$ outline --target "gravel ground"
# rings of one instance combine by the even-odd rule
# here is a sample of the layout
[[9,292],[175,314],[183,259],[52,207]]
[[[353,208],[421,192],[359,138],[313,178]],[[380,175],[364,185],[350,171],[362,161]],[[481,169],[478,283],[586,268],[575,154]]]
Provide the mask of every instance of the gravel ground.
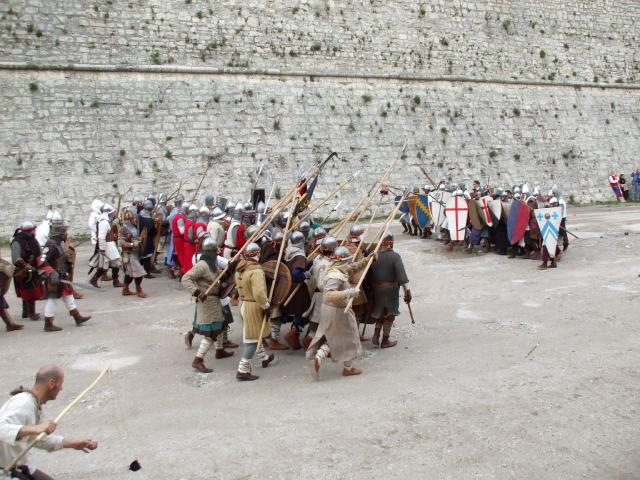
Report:
[[[362,377],[341,378],[339,365],[328,362],[318,383],[312,380],[302,351],[280,353],[273,368],[253,368],[262,377],[255,383],[238,383],[234,377],[238,356],[222,360],[205,359],[216,371],[208,376],[193,372],[190,363],[195,352],[185,349],[181,335],[189,326],[194,306],[178,284],[165,276],[143,282],[148,298],[125,297],[105,283],[100,291],[88,290],[78,308],[94,318],[79,329],[59,304],[57,322],[65,331],[45,335],[41,322],[26,321],[22,332],[0,333],[1,384],[4,392],[20,384],[30,386],[35,372],[42,363],[54,362],[66,369],[65,389],[58,400],[45,406],[45,417],[52,418],[110,362],[114,371],[61,422],[58,432],[69,437],[88,436],[100,441],[100,449],[88,455],[73,451],[33,453],[33,461],[57,478],[74,479],[320,479],[427,478],[448,479],[557,478],[628,479],[640,477],[639,407],[640,389],[639,266],[640,207],[629,206],[572,208],[568,226],[577,236],[556,270],[536,271],[537,262],[485,254],[447,253],[439,242],[398,235],[396,249],[404,257],[412,287],[416,324],[412,326],[405,310],[393,330],[399,346],[383,351],[366,344]],[[79,248],[78,282],[87,282],[85,265],[92,248],[86,243]],[[16,320],[21,312],[12,290],[7,297]],[[126,470],[135,457],[144,467],[137,474]],[[238,311],[232,338],[239,342],[241,331]]]

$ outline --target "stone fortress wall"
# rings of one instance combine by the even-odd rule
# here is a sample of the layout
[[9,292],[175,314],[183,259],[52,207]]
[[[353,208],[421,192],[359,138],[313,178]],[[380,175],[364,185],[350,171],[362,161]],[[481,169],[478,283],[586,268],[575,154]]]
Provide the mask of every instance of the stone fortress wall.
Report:
[[50,204],[63,209],[74,233],[86,233],[88,206],[95,196],[115,202],[118,193],[128,192],[124,200],[151,190],[172,192],[183,179],[187,198],[195,189],[205,168],[211,166],[200,191],[246,200],[257,168],[263,160],[267,168],[260,185],[268,190],[276,178],[285,192],[300,169],[336,150],[341,158],[326,167],[317,191],[320,198],[354,171],[361,171],[354,187],[343,192],[344,203],[367,190],[407,140],[408,146],[391,177],[391,185],[426,184],[426,176],[469,182],[476,178],[502,187],[526,181],[546,189],[555,182],[577,202],[612,198],[606,180],[610,167],[627,171],[638,164],[640,100],[640,3],[635,0],[604,1],[556,0],[305,1],[107,0],[8,0],[0,5],[0,199],[4,207],[0,222],[0,237],[8,237],[25,216],[39,221]]

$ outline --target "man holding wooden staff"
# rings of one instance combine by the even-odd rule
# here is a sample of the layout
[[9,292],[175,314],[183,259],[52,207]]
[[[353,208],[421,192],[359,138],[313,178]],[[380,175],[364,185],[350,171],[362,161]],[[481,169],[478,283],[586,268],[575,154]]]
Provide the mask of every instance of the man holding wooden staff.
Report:
[[[382,348],[394,347],[398,342],[389,340],[391,330],[395,317],[399,315],[399,288],[402,287],[404,291],[404,302],[411,303],[411,293],[408,287],[409,280],[406,274],[402,259],[398,253],[393,251],[394,239],[392,233],[388,232],[383,235],[377,260],[372,264],[369,278],[372,286],[373,307],[370,318],[375,322],[375,328],[371,343]],[[382,340],[380,343],[380,334],[382,330]]]
[[361,355],[362,349],[356,319],[352,309],[345,309],[351,299],[355,298],[361,291],[357,288],[352,288],[349,279],[349,275],[365,268],[369,260],[366,258],[356,262],[351,262],[352,254],[346,246],[338,246],[330,257],[332,261],[325,271],[324,284],[320,323],[313,339],[306,353],[306,358],[313,361],[312,375],[318,380],[322,361],[331,355],[331,359],[336,362],[342,362],[344,367],[342,372],[342,376],[352,376],[361,374],[362,370],[352,366],[352,361]]
[[[38,370],[34,386],[31,390],[20,387],[12,392],[12,396],[0,409],[0,466],[4,467],[11,464],[14,459],[22,453],[30,440],[42,433],[47,433],[46,437],[34,446],[48,451],[55,451],[65,448],[87,451],[97,449],[97,442],[90,439],[72,440],[53,434],[57,425],[52,421],[41,422],[41,406],[51,400],[55,400],[59,392],[63,390],[64,372],[60,368],[54,365],[45,365]],[[11,478],[25,480],[52,480],[51,476],[35,468],[26,455],[9,472],[0,471],[0,478]]]
[[239,381],[256,381],[259,377],[251,373],[251,361],[256,353],[258,342],[262,342],[262,349],[259,355],[262,362],[262,367],[266,369],[274,359],[274,355],[269,353],[266,338],[258,338],[262,335],[268,336],[271,329],[270,323],[267,318],[265,328],[262,329],[263,317],[271,308],[268,297],[265,275],[258,262],[260,247],[254,243],[250,243],[246,247],[235,272],[235,281],[241,302],[241,313],[243,320],[243,351],[236,376]]

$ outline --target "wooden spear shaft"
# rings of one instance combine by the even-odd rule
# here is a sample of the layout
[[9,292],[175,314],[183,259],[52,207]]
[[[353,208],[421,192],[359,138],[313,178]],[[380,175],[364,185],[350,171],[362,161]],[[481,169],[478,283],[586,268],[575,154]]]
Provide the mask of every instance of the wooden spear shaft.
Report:
[[372,214],[368,224],[365,230],[353,256],[354,259],[357,259],[360,252],[364,243],[364,239],[369,231],[376,215],[378,211],[381,206],[384,196],[381,195],[380,201],[378,203]]
[[[58,424],[61,419],[68,413],[70,409],[78,403],[89,391],[93,389],[110,369],[111,365],[106,366],[96,379],[72,401],[66,406],[59,415],[54,418],[54,423]],[[10,472],[17,464],[28,452],[37,443],[47,436],[47,432],[42,432],[28,443],[24,450],[19,454],[9,463],[4,468],[5,472]]]
[[[287,241],[288,234],[290,230],[291,226],[292,214],[297,202],[293,201],[289,209],[289,214],[282,241],[280,247],[278,256],[274,272],[274,277],[270,289],[268,300],[271,304],[278,278],[279,268]],[[263,313],[263,317],[259,336],[258,337],[258,351],[262,351],[262,339],[266,325],[267,317],[269,312],[268,310]]]
[[[384,234],[389,224],[395,217],[400,207],[406,200],[406,198],[402,198],[398,203],[394,209],[389,215],[382,227],[378,235],[379,237],[376,247],[373,253],[370,257],[364,270],[362,275],[355,288],[360,289],[368,271],[372,264],[374,259],[380,248]],[[352,308],[354,297],[349,299],[349,300],[343,312],[346,313]]]
[[[316,207],[310,211],[305,215],[309,217],[323,206],[334,196],[347,186],[357,175],[357,173],[350,178],[346,180],[337,188],[332,192]],[[294,224],[292,225],[292,229],[295,229],[299,224],[302,220],[296,220]]]

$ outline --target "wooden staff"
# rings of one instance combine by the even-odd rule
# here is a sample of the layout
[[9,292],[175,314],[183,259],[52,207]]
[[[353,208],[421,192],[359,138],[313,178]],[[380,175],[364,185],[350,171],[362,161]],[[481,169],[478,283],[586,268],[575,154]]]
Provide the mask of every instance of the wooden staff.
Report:
[[[79,402],[88,392],[94,388],[97,384],[110,369],[111,365],[110,364],[104,368],[97,378],[70,403],[66,406],[58,416],[54,419],[54,423],[58,424],[61,419],[67,414],[69,410]],[[29,442],[23,451],[14,458],[11,462],[4,466],[5,472],[10,472],[17,464],[28,452],[37,443],[47,436],[47,432],[42,432]]]
[[[299,188],[305,186],[312,174],[299,186],[294,186],[274,207],[271,214],[265,219],[263,223],[238,251],[229,261],[227,266],[214,280],[205,292],[208,295],[221,278],[226,274],[230,267],[241,254],[248,245],[261,235],[284,206],[288,205],[288,203],[294,199]],[[318,169],[316,168],[314,175],[318,173]],[[288,225],[290,221],[288,218]]]
[[[380,231],[379,236],[376,247],[374,251],[370,256],[366,266],[362,275],[355,288],[360,289],[368,271],[372,264],[374,259],[380,248],[384,234],[389,224],[395,217],[401,205],[406,201],[406,197],[401,199],[393,210],[387,218]],[[349,299],[349,300],[344,310],[345,315],[352,307],[354,297]]]
[[381,193],[380,199],[373,212],[371,216],[368,224],[365,230],[353,256],[354,259],[357,259],[358,255],[361,250],[364,243],[364,239],[369,231],[376,215],[382,203],[384,197]]
[[[396,162],[394,161],[385,171],[380,179],[374,183],[370,190],[360,201],[347,217],[338,223],[330,232],[335,239],[336,235],[336,232],[340,231],[350,220],[365,202],[362,212],[366,209],[366,207],[375,196],[376,187],[382,185],[384,180],[390,172]],[[301,288],[302,284],[298,284],[287,298],[283,305],[286,307],[296,294],[299,289]],[[317,253],[320,249],[322,245],[318,245],[308,256],[308,260],[311,260]],[[341,245],[345,243],[346,239],[341,244]],[[372,220],[373,218],[375,215],[372,215]]]
[[[387,168],[380,179],[376,184],[376,187],[380,187],[384,184],[388,177],[391,173],[397,162],[399,157],[396,157]],[[356,218],[353,222],[357,222],[364,213],[371,202],[375,197],[375,187],[369,194],[366,198],[366,201],[362,207]],[[353,217],[354,210],[348,219],[342,224],[341,229],[345,225],[350,222]],[[405,141],[402,151],[401,155],[406,150],[407,144]],[[348,239],[346,237],[339,245],[344,245]]]
[[[274,294],[279,272],[279,267],[281,263],[291,225],[292,214],[298,202],[295,201],[291,203],[289,210],[289,215],[287,219],[287,223],[283,235],[283,239],[281,243],[277,260],[274,272],[274,277],[270,289],[268,300],[269,304],[271,304],[273,295]],[[259,336],[258,337],[258,347],[257,352],[262,351],[262,340],[269,310],[268,310],[263,313],[263,317]]]
[[[323,206],[334,196],[342,190],[349,183],[359,175],[359,171],[355,172],[350,178],[346,180],[337,188],[332,192],[316,207],[307,213],[306,212],[305,216],[310,218],[312,214],[318,210]],[[296,220],[294,224],[292,225],[291,230],[295,229],[299,224],[302,220]]]

